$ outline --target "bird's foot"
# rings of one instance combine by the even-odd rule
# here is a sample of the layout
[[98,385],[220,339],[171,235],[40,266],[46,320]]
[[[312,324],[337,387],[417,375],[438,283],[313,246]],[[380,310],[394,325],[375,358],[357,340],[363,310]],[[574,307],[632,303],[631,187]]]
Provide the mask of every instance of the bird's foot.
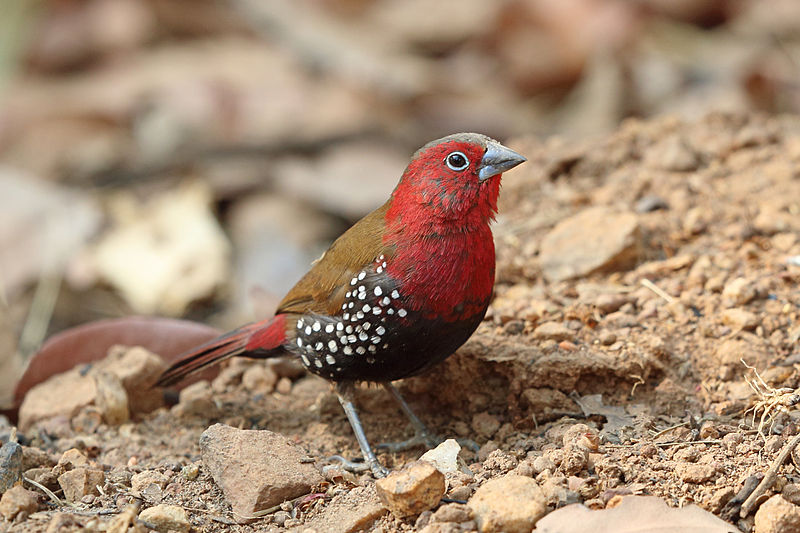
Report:
[[349,460],[339,455],[335,455],[327,458],[327,460],[334,463],[347,471],[355,473],[362,473],[370,470],[375,478],[381,478],[385,477],[389,474],[389,470],[382,466],[377,460],[366,462],[363,460]]

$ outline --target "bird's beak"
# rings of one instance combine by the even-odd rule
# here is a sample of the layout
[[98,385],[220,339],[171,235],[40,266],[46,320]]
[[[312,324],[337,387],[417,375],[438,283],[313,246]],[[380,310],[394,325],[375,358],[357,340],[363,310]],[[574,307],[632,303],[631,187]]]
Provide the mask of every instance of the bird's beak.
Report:
[[489,141],[487,144],[487,148],[479,166],[479,181],[484,181],[487,179],[502,173],[526,161],[525,157],[506,147],[498,143]]

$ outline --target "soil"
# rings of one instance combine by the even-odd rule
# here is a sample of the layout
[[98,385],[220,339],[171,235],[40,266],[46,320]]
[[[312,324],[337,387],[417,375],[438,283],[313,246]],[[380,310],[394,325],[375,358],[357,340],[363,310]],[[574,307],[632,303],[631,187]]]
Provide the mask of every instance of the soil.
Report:
[[[740,518],[736,501],[725,507],[752,477],[764,474],[787,441],[798,432],[796,413],[785,407],[770,409],[759,432],[762,408],[753,413],[754,402],[770,399],[768,387],[785,388],[783,399],[799,385],[800,354],[800,121],[794,118],[714,114],[689,125],[670,118],[628,122],[607,138],[576,143],[560,139],[519,138],[507,144],[529,157],[529,163],[505,177],[498,222],[495,227],[498,256],[497,294],[484,323],[461,350],[425,375],[401,382],[399,387],[421,418],[440,436],[474,439],[481,450],[461,452],[474,474],[451,493],[463,500],[485,481],[512,471],[537,478],[552,509],[577,501],[600,510],[617,494],[656,494],[675,507],[693,503],[751,532],[754,515]],[[48,505],[9,526],[16,532],[45,531],[55,512],[71,513],[77,522],[95,530],[130,503],[129,475],[152,468],[170,477],[165,489],[142,504],[168,503],[185,507],[194,531],[335,530],[330,512],[349,493],[354,497],[375,481],[368,475],[332,478],[323,496],[248,524],[236,524],[222,493],[200,464],[200,477],[190,481],[180,473],[183,466],[200,462],[199,434],[218,421],[240,428],[268,429],[293,439],[321,464],[330,454],[359,457],[356,441],[327,381],[303,374],[268,394],[252,394],[235,377],[214,396],[217,409],[213,416],[187,416],[166,407],[117,427],[94,422],[87,414],[42,423],[25,436],[56,458],[72,446],[85,450],[108,471],[105,494],[59,510]],[[611,263],[572,279],[552,280],[542,275],[541,242],[556,224],[591,207],[604,207],[608,213],[633,213],[637,222],[635,263]],[[403,440],[412,434],[391,398],[379,387],[365,385],[358,391],[360,412],[372,442]],[[369,526],[369,531],[417,531],[430,519],[430,514],[402,520],[387,513]],[[599,438],[589,454],[572,461],[564,433],[579,424],[578,430]],[[792,461],[778,469],[778,482],[767,495],[783,490],[787,499],[796,498],[800,470]],[[391,469],[416,459],[424,450],[378,456]],[[754,367],[766,383],[759,396],[747,381],[756,379]],[[343,506],[335,521],[345,523],[358,506]],[[612,232],[599,218],[586,234]],[[475,523],[467,520],[458,530],[475,529]],[[265,362],[235,362],[241,367]]]

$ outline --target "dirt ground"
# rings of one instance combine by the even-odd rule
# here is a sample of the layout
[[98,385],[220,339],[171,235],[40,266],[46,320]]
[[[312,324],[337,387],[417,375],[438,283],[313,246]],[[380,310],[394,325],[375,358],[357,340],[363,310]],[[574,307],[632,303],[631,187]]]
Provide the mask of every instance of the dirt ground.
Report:
[[[529,163],[505,177],[495,232],[498,254],[496,297],[482,326],[458,353],[425,375],[402,382],[399,386],[423,420],[440,436],[473,438],[481,447],[479,452],[461,451],[474,476],[452,485],[448,496],[463,500],[486,481],[512,471],[535,478],[545,493],[550,510],[578,501],[599,510],[618,494],[653,494],[675,507],[694,503],[747,531],[753,530],[753,513],[741,519],[739,491],[763,474],[798,429],[792,408],[770,407],[760,432],[758,428],[765,403],[752,415],[755,401],[788,401],[800,378],[800,123],[799,119],[714,114],[689,125],[670,118],[626,122],[611,136],[591,141],[515,139],[507,144],[529,157]],[[321,497],[249,524],[236,524],[222,493],[200,463],[199,435],[217,421],[244,429],[268,429],[294,439],[321,465],[329,455],[359,456],[351,430],[328,383],[304,373],[267,394],[254,394],[241,384],[241,372],[228,372],[225,381],[214,384],[216,411],[187,417],[165,407],[119,427],[93,421],[91,413],[43,422],[24,436],[55,459],[72,446],[84,450],[108,472],[103,494],[60,509],[42,502],[38,511],[11,523],[0,521],[0,529],[24,532],[46,531],[56,512],[68,513],[89,531],[99,529],[131,502],[130,475],[153,468],[170,478],[163,492],[143,496],[143,504],[172,503],[186,508],[194,531],[337,530],[327,509],[374,482],[370,476],[332,479]],[[372,442],[401,440],[412,434],[394,403],[381,388],[365,386],[358,392],[361,414]],[[544,263],[554,256],[572,258],[588,237],[600,243],[594,252],[609,259],[566,279]],[[781,491],[790,502],[800,504],[800,467],[791,459],[778,469],[778,479],[766,495]],[[581,423],[600,439],[588,455],[574,459],[563,445],[566,430]],[[418,531],[430,518],[429,512],[417,520],[384,515],[368,527],[370,531]],[[576,236],[553,239],[554,227],[587,211],[586,227]],[[603,239],[621,229],[610,225],[623,215],[634,221],[625,245]],[[395,468],[419,457],[423,449],[379,456],[384,465]],[[747,381],[756,379],[752,366],[770,387],[791,389],[774,398],[763,384],[760,397]],[[180,474],[182,467],[199,463],[199,477],[191,481]],[[466,521],[451,531],[473,530],[476,522]],[[336,518],[338,525],[348,520],[346,508]],[[234,362],[236,369],[265,362]]]

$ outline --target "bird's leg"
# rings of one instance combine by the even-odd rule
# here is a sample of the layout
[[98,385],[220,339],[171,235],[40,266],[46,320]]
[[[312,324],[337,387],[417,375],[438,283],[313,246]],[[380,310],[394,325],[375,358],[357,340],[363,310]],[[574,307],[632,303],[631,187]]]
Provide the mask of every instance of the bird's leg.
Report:
[[336,392],[339,400],[354,432],[363,456],[365,464],[361,464],[346,460],[340,457],[335,457],[346,469],[357,471],[364,471],[368,467],[376,478],[383,478],[390,472],[380,464],[370,446],[357,413],[353,402],[354,396],[354,387],[352,382],[341,382],[336,384]]
[[[382,385],[396,400],[408,418],[415,431],[415,435],[409,439],[401,442],[385,443],[378,444],[376,448],[383,449],[392,452],[404,451],[423,444],[429,448],[433,448],[439,445],[444,439],[433,433],[432,434],[418,416],[414,413],[397,388],[391,382],[387,382]],[[457,439],[458,443],[474,451],[479,449],[478,445],[473,441],[466,439]]]

